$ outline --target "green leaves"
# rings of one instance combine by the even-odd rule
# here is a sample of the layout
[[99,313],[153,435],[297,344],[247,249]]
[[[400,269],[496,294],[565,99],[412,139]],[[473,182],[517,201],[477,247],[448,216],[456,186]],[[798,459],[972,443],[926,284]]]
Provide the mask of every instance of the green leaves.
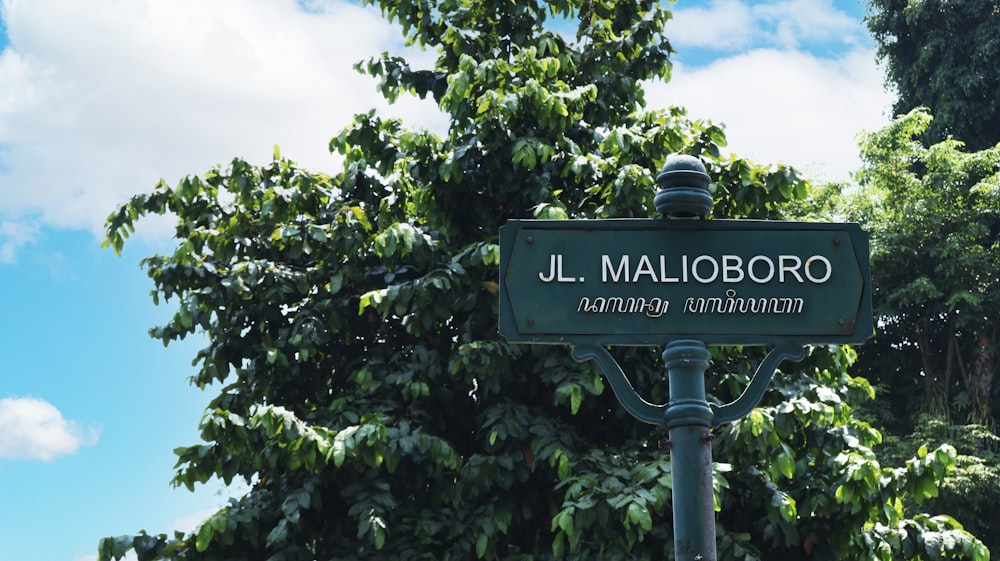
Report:
[[775,467],[779,474],[786,478],[790,479],[794,477],[795,471],[795,458],[792,449],[786,443],[781,443],[780,446],[781,451],[778,455],[775,462]]
[[98,551],[98,561],[109,561],[113,559],[117,560],[123,558],[132,546],[132,536],[119,536],[117,537],[107,537],[100,540]]
[[[240,159],[133,198],[108,218],[106,244],[120,252],[137,219],[170,213],[177,218],[175,251],[144,260],[156,302],[178,302],[170,321],[150,332],[165,344],[198,332],[205,344],[194,359],[193,384],[217,391],[200,423],[202,442],[177,449],[176,486],[242,479],[249,489],[190,534],[110,538],[101,542],[101,559],[121,558],[131,547],[141,560],[476,559],[513,561],[539,557],[616,560],[660,558],[671,545],[670,455],[654,445],[664,435],[625,414],[595,368],[575,362],[563,347],[511,345],[497,336],[498,230],[510,218],[651,217],[656,173],[669,153],[698,155],[712,173],[716,218],[782,218],[809,194],[809,184],[792,169],[719,156],[726,139],[720,126],[688,119],[683,109],[643,110],[642,81],[669,75],[669,45],[661,31],[669,12],[654,2],[484,2],[385,0],[377,4],[412,43],[433,47],[435,61],[422,70],[389,53],[360,64],[390,101],[406,94],[431,97],[450,120],[446,135],[409,129],[399,120],[361,113],[329,143],[344,159],[334,176],[308,172],[278,155],[259,166]],[[937,459],[888,474],[870,460],[879,433],[850,414],[854,402],[871,397],[872,387],[846,375],[854,352],[840,348],[815,349],[801,369],[785,372],[758,412],[717,432],[714,490],[724,550],[738,560],[799,555],[810,535],[823,536],[822,553],[827,558],[864,558],[873,551],[899,551],[895,541],[877,542],[876,524],[903,523],[900,489],[937,476]],[[668,390],[658,349],[615,349],[633,384],[652,402],[663,403]],[[723,402],[743,387],[755,358],[751,349],[718,349],[711,391]],[[837,499],[837,491],[871,499],[860,507]]]
[[531,138],[521,138],[514,144],[512,162],[523,166],[529,170],[535,169],[536,165],[547,163],[555,155],[556,151],[554,147],[543,143],[537,139]]
[[374,254],[381,258],[405,257],[416,251],[432,252],[435,244],[429,235],[420,231],[409,224],[395,223],[377,234],[374,238]]
[[[978,150],[997,144],[1000,119],[997,75],[991,72],[990,62],[997,56],[1000,44],[997,38],[998,24],[995,17],[995,3],[988,0],[970,0],[957,5],[947,2],[908,3],[902,4],[885,0],[876,0],[865,20],[876,42],[878,58],[886,67],[888,81],[898,93],[893,114],[904,114],[920,106],[933,108],[939,119],[928,130],[931,143],[940,141],[950,136],[966,142],[971,149]],[[971,45],[958,49],[957,45]]]
[[652,520],[649,511],[643,503],[639,502],[631,502],[628,506],[625,521],[626,528],[637,526],[646,532],[652,530]]
[[[717,487],[718,523],[724,534],[719,543],[719,551],[741,551],[749,557],[759,556],[761,551],[790,551],[805,547],[814,554],[866,559],[890,559],[902,552],[903,541],[887,539],[883,531],[911,524],[918,515],[912,511],[918,493],[932,494],[954,464],[954,451],[946,447],[933,451],[925,450],[899,467],[882,462],[875,452],[882,435],[853,416],[852,408],[874,397],[868,382],[845,374],[857,355],[848,348],[813,348],[791,375],[776,376],[761,406],[745,418],[720,430],[713,455],[731,462],[734,471],[725,475],[726,487]],[[712,358],[720,371],[731,372],[757,364],[755,358],[738,356],[735,349],[718,349]],[[955,545],[953,552],[968,546],[972,552],[979,540],[953,526],[965,545]],[[727,392],[742,389],[742,383],[729,390],[725,376],[718,384],[719,399],[726,401],[736,397]],[[768,501],[766,509],[746,496]]]
[[625,458],[605,455],[599,452],[590,452],[577,460],[568,477],[563,478],[560,487],[566,489],[561,510],[552,518],[551,529],[556,533],[552,552],[557,558],[568,555],[573,558],[583,551],[583,539],[607,532],[606,523],[610,520],[620,520],[620,529],[608,533],[608,540],[601,545],[601,550],[611,557],[626,556],[651,532],[660,538],[666,528],[654,525],[654,516],[661,517],[670,507],[670,462],[662,455],[657,459],[645,454]]
[[218,535],[221,537],[225,535],[228,519],[224,509],[211,516],[200,525],[196,533],[195,547],[198,552],[205,552],[211,544],[214,538]]
[[938,497],[938,484],[956,467],[956,450],[951,446],[946,444],[929,453],[926,446],[922,446],[918,449],[916,457],[906,461],[908,479],[907,482],[909,493],[918,504],[928,499]]
[[[998,255],[998,200],[995,187],[1000,181],[1000,150],[995,147],[968,153],[959,142],[950,139],[928,146],[923,145],[933,118],[924,110],[914,110],[861,140],[864,167],[860,176],[862,189],[850,200],[853,218],[860,221],[872,233],[872,265],[875,307],[883,326],[879,344],[886,349],[873,348],[870,362],[874,380],[880,371],[920,373],[925,382],[922,395],[900,396],[903,401],[921,401],[924,410],[944,415],[961,415],[971,423],[988,424],[991,417],[992,372],[995,368],[994,346],[997,323],[992,311],[1000,304],[1000,259]],[[913,352],[899,350],[904,340],[917,347]],[[965,402],[953,400],[960,389],[964,390]]]

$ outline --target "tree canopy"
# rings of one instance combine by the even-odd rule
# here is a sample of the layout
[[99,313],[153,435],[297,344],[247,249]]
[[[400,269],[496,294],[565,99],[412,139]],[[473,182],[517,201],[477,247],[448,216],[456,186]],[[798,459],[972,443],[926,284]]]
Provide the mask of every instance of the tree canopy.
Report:
[[[922,380],[922,390],[910,404],[923,403],[923,410],[951,419],[953,411],[959,419],[978,424],[992,423],[991,403],[998,360],[996,348],[998,329],[996,310],[1000,308],[1000,148],[969,152],[953,138],[926,147],[924,137],[933,119],[926,111],[918,109],[896,119],[891,125],[864,138],[860,148],[865,165],[860,174],[860,191],[851,204],[852,213],[871,233],[873,240],[872,265],[876,312],[881,326],[877,344],[866,351],[873,352],[872,372],[894,377],[902,370],[912,380]],[[914,353],[901,352],[909,347]]]
[[929,108],[936,118],[927,131],[926,140],[931,144],[944,140],[948,135],[960,139],[972,150],[985,149],[1000,142],[1000,5],[997,0],[871,0],[866,22],[877,44],[877,57],[885,64],[888,84],[894,87],[898,96],[893,112],[899,116],[921,106]]
[[[262,166],[235,159],[230,164],[132,198],[108,219],[106,244],[120,251],[135,222],[148,215],[175,214],[177,246],[171,255],[145,258],[155,300],[176,301],[173,319],[150,332],[165,343],[202,331],[209,342],[195,357],[194,385],[218,391],[201,422],[203,443],[179,449],[175,484],[192,488],[213,478],[245,481],[250,487],[191,533],[128,535],[101,540],[98,559],[119,559],[131,548],[141,560],[659,559],[672,557],[669,455],[655,446],[662,433],[627,416],[592,365],[574,362],[567,347],[508,345],[497,333],[497,228],[510,218],[650,217],[656,172],[671,152],[701,157],[714,180],[715,218],[782,218],[792,202],[807,197],[810,185],[787,166],[763,166],[719,153],[724,131],[710,123],[689,120],[682,109],[644,109],[641,82],[669,77],[671,49],[661,30],[670,13],[654,1],[481,2],[388,0],[379,4],[385,16],[401,24],[407,40],[438,52],[433,69],[417,69],[388,53],[360,64],[390,100],[406,93],[431,97],[451,120],[445,137],[365,113],[330,141],[345,163],[335,175],[307,172],[281,156]],[[851,414],[855,405],[874,396],[870,384],[846,373],[856,354],[848,347],[816,347],[805,361],[779,375],[758,411],[717,431],[715,476],[720,558],[985,559],[989,553],[951,517],[922,514],[914,506],[937,493],[937,482],[955,463],[954,448],[924,449],[898,467],[880,465],[872,450],[881,434]],[[710,391],[723,402],[740,393],[762,353],[752,349],[715,348]],[[652,401],[665,401],[665,371],[656,348],[613,349],[632,381]]]

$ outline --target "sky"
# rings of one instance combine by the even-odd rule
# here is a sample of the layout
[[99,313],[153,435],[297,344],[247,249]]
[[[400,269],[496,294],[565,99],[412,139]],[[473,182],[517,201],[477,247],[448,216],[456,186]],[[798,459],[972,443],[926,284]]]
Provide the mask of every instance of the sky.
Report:
[[[138,264],[143,257],[172,250],[168,220],[143,222],[121,257],[99,247],[104,219],[129,196],[150,190],[161,177],[172,184],[187,174],[200,174],[237,156],[265,164],[278,144],[283,154],[313,171],[335,172],[337,161],[327,151],[328,141],[358,113],[372,109],[402,117],[410,126],[441,129],[445,119],[427,102],[405,99],[390,107],[376,93],[374,80],[356,74],[353,63],[385,51],[405,55],[419,67],[434,54],[404,48],[397,31],[372,10],[341,0],[0,0],[0,527],[0,561],[92,561],[102,536],[192,529],[233,491],[215,483],[193,493],[170,487],[176,447],[198,443],[198,422],[211,395],[190,387],[191,360],[204,341],[193,338],[167,348],[147,336],[148,328],[168,320],[173,302],[154,306],[148,294],[153,285]],[[864,24],[864,0],[678,0],[666,32],[677,52],[670,82],[647,84],[647,107],[686,106],[690,115],[725,125],[731,151],[763,163],[790,163],[819,180],[848,180],[858,164],[855,135],[887,125],[891,103]]]

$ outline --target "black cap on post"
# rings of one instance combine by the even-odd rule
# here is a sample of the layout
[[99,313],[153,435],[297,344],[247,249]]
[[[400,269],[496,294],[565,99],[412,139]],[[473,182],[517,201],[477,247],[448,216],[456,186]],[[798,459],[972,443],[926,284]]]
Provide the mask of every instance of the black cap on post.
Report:
[[665,219],[705,219],[712,212],[713,200],[707,188],[711,181],[701,160],[691,155],[671,154],[667,159],[662,169],[656,178],[661,188],[654,197],[655,208]]

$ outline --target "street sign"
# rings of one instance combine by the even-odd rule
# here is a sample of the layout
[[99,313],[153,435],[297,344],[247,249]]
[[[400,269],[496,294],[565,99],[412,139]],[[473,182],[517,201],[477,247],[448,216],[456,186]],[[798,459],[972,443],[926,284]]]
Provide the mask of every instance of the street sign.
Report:
[[856,224],[731,220],[614,219],[561,221],[512,220],[500,229],[500,333],[511,342],[582,344],[662,345],[679,338],[701,340],[708,344],[768,345],[780,342],[807,344],[832,343],[861,343],[873,334],[868,235]]

